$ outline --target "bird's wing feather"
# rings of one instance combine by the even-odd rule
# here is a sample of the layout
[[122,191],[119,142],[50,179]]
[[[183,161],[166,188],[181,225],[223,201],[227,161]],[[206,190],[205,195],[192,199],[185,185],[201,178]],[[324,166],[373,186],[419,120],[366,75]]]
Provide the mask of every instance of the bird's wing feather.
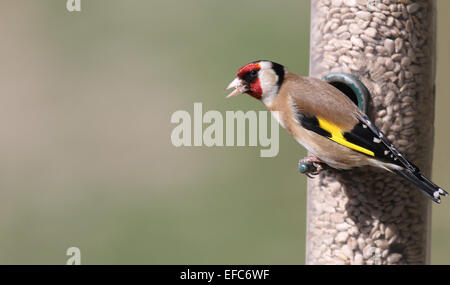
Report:
[[393,172],[403,177],[412,183],[427,196],[435,202],[440,203],[440,196],[448,196],[447,192],[435,184],[430,180],[421,174],[419,168],[407,160],[393,145],[377,127],[370,121],[366,115],[361,113],[362,114],[358,114],[358,118],[362,124],[366,126],[366,129],[370,130],[374,136],[378,137],[380,141],[386,150],[384,154],[387,154],[383,159],[402,167],[401,169],[392,169]]
[[364,138],[350,132],[346,132],[341,128],[335,124],[323,118],[317,116],[304,114],[297,111],[296,118],[298,123],[303,127],[308,130],[312,131],[333,141],[341,145],[372,157],[375,157],[380,151],[377,147],[379,145],[372,145],[366,142]]
[[403,167],[414,172],[419,172],[418,167],[416,166],[405,158],[386,137],[376,125],[372,122],[370,120],[365,114],[359,113],[358,112],[357,116],[362,126],[366,126],[365,129],[369,131],[376,142],[383,147],[383,154],[379,156],[379,158]]

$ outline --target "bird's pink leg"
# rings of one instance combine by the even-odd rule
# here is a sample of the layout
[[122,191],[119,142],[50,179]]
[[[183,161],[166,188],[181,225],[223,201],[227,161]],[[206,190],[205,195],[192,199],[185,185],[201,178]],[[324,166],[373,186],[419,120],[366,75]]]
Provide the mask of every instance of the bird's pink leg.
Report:
[[317,157],[313,156],[309,156],[299,160],[298,164],[300,167],[300,164],[305,163],[312,164],[315,168],[315,170],[311,172],[307,172],[305,173],[308,177],[313,178],[312,176],[318,175],[320,172],[324,170],[324,162]]

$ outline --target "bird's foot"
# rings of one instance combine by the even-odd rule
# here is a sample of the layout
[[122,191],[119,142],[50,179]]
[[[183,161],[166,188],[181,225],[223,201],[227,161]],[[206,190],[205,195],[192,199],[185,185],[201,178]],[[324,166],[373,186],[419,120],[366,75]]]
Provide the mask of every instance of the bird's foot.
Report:
[[300,172],[306,174],[309,178],[313,178],[313,176],[320,174],[320,172],[324,170],[326,166],[326,164],[318,158],[314,156],[309,156],[299,160],[298,164],[298,168]]

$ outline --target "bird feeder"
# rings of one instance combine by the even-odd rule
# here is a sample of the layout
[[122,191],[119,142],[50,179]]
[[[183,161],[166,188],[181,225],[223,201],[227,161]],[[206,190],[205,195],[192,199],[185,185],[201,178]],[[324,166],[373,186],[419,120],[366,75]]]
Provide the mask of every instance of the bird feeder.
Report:
[[[431,176],[431,168],[433,151],[435,58],[435,29],[436,9],[434,0],[311,0],[311,37],[310,76],[324,79],[350,97],[375,123],[395,146],[427,176]],[[307,204],[307,231],[306,264],[429,264],[431,202],[410,183],[388,172],[369,167],[358,169],[343,171],[328,168],[313,178],[308,178]],[[311,165],[300,165],[300,171],[308,171]]]

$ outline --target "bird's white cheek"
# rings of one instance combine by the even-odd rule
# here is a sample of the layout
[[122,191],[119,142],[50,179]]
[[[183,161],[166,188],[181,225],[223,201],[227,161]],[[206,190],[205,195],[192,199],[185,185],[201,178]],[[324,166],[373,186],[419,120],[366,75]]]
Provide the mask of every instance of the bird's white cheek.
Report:
[[259,77],[262,91],[262,99],[263,101],[266,105],[270,105],[272,101],[275,97],[277,95],[278,89],[277,83],[278,77],[272,70],[262,70]]

